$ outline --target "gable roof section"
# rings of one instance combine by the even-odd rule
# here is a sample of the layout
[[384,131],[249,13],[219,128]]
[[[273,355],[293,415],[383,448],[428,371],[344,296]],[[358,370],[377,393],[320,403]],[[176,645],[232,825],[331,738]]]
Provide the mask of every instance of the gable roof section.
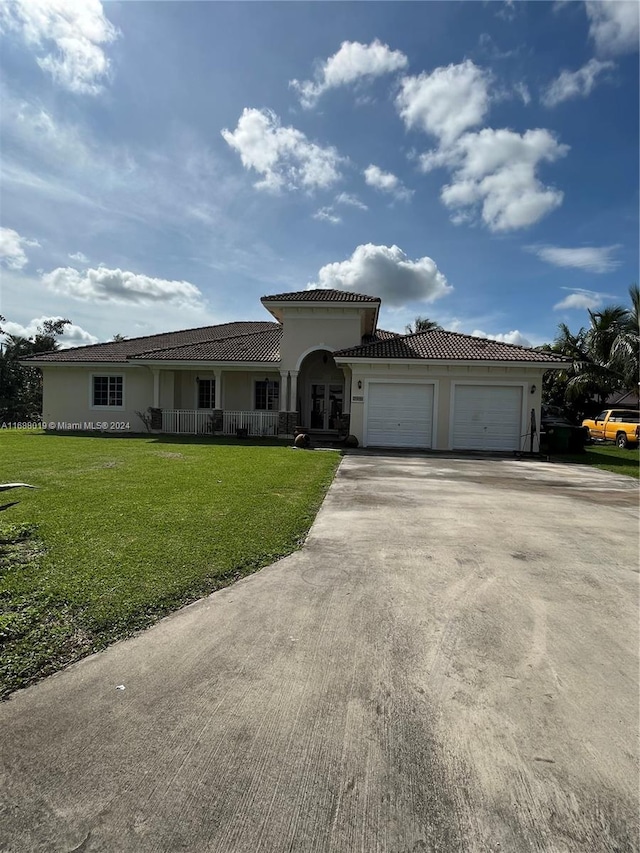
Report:
[[307,290],[264,296],[261,298],[261,302],[349,302],[381,304],[381,297],[374,297],[362,294],[332,289],[326,289],[319,288]]
[[280,343],[282,335],[282,326],[273,322],[268,329],[248,334],[228,337],[165,348],[160,350],[154,350],[130,357],[130,360],[141,361],[200,361],[276,363],[280,361]]
[[334,356],[342,359],[353,358],[363,359],[438,360],[526,362],[540,363],[545,361],[549,364],[572,361],[565,357],[520,346],[443,330],[433,330],[406,335],[401,335],[334,352]]
[[[246,342],[237,344],[234,349],[238,357],[225,360],[252,360],[245,354],[248,350],[265,353],[272,349],[274,339],[277,335],[276,351],[279,351],[279,342],[282,331],[280,324],[270,321],[241,321],[128,339],[124,341],[103,343],[55,351],[24,359],[25,363],[61,363],[88,362],[125,363],[140,356],[150,359],[153,352],[158,359],[172,358],[187,359],[186,355],[177,356],[163,355],[165,353],[208,345],[212,347],[217,343],[227,342],[225,352],[232,354],[235,346],[230,342],[242,339],[256,338],[250,344]],[[263,360],[273,361],[272,356]],[[205,356],[192,356],[196,358]]]

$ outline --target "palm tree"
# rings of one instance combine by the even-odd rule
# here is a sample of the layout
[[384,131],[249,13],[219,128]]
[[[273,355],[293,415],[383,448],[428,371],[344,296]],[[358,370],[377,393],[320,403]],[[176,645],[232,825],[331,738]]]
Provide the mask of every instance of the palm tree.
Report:
[[622,378],[625,391],[637,390],[640,378],[640,289],[637,284],[632,284],[629,289],[631,305],[611,346],[611,361]]
[[425,317],[420,316],[416,316],[414,323],[406,325],[405,328],[407,334],[438,330],[442,330],[442,327],[437,322]]

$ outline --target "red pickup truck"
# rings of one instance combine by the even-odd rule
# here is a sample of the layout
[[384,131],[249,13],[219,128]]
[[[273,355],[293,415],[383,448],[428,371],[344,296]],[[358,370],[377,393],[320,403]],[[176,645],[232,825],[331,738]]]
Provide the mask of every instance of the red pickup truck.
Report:
[[638,446],[640,439],[640,411],[630,409],[607,409],[598,414],[596,418],[583,420],[582,425],[588,429],[591,440],[596,441],[613,441],[621,448]]

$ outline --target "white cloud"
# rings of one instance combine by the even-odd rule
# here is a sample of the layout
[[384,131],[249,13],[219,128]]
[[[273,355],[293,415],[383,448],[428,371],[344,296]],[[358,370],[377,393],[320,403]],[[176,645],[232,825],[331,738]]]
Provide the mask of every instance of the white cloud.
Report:
[[348,260],[327,264],[319,270],[317,282],[308,284],[310,289],[317,288],[326,289],[331,288],[342,289],[381,297],[388,306],[398,306],[410,302],[431,302],[451,292],[453,288],[432,259],[426,256],[413,261],[397,246],[365,244],[358,246]]
[[535,253],[541,260],[556,266],[574,268],[594,273],[604,273],[612,271],[620,265],[619,261],[612,257],[612,253],[621,247],[618,243],[611,246],[566,248],[554,246],[546,246],[542,245],[526,247],[528,251]]
[[75,253],[71,253],[67,256],[72,260],[74,260],[80,263],[85,264],[89,262],[89,258],[81,252],[77,252]]
[[314,107],[322,94],[330,89],[353,84],[364,78],[373,78],[398,71],[406,67],[408,63],[407,57],[400,51],[393,51],[387,46],[376,39],[370,45],[345,41],[337,52],[326,60],[316,73],[314,81],[291,80],[289,85],[298,91],[302,107],[309,108]]
[[292,127],[282,127],[278,116],[271,111],[245,108],[234,132],[224,129],[221,133],[226,142],[239,153],[244,167],[258,172],[263,177],[255,186],[260,189],[276,191],[283,189],[301,189],[310,190],[327,187],[340,179],[339,164],[343,161],[334,147],[323,148],[309,141],[304,133]]
[[19,235],[15,230],[3,227],[0,227],[0,262],[10,269],[19,270],[26,266],[28,259],[23,247],[40,247],[39,241],[25,238]]
[[409,200],[413,194],[413,191],[407,189],[398,178],[394,174],[381,170],[378,166],[371,164],[364,171],[365,180],[367,184],[382,192],[388,193],[401,200]]
[[36,53],[38,65],[50,74],[59,85],[75,93],[95,95],[99,93],[110,69],[110,62],[103,50],[103,46],[113,42],[119,34],[117,30],[104,15],[102,4],[97,0],[15,0],[0,4],[0,27],[4,30],[18,33]]
[[401,90],[396,99],[396,105],[400,115],[408,129],[416,127],[439,138],[442,144],[447,145],[452,143],[466,130],[481,123],[486,115],[490,102],[489,89],[491,75],[468,60],[460,64],[437,68],[432,72],[401,79]]
[[[71,323],[64,326],[64,334],[58,338],[59,346],[62,349],[74,346],[85,345],[97,343],[99,339],[76,324]],[[8,321],[2,324],[3,331],[7,334],[28,338],[33,338],[45,321],[50,320],[54,321],[64,319],[60,316],[52,317],[43,316],[32,320],[26,326],[10,321]]]
[[46,287],[55,293],[86,301],[114,302],[142,304],[159,303],[169,303],[194,306],[201,303],[202,294],[196,286],[186,281],[169,281],[118,269],[113,270],[102,267],[81,271],[68,267],[56,269],[42,275],[42,281]]
[[586,9],[590,24],[589,33],[595,43],[596,49],[599,55],[614,56],[637,51],[639,39],[639,17],[640,7],[635,0],[595,0],[586,4]]
[[598,76],[604,71],[614,68],[616,63],[609,61],[601,61],[593,58],[582,67],[574,72],[562,70],[558,77],[552,82],[542,95],[541,100],[545,106],[552,107],[564,101],[575,98],[588,96],[595,86]]
[[324,221],[328,222],[332,224],[338,224],[342,221],[340,217],[334,213],[333,208],[330,206],[320,208],[320,209],[313,214],[313,218],[320,221]]
[[509,332],[493,334],[478,330],[471,331],[472,336],[506,343],[515,344],[521,346],[529,347],[533,344],[518,330],[513,330]]
[[442,188],[441,197],[444,204],[454,211],[454,221],[465,221],[480,207],[482,221],[492,231],[514,230],[534,224],[562,203],[563,195],[561,191],[545,186],[536,178],[536,168],[543,162],[553,162],[567,153],[570,146],[560,144],[549,131],[542,129],[528,130],[522,135],[510,130],[486,128],[478,132],[465,134],[451,146],[424,154],[420,159],[422,169],[426,172],[445,165],[453,171],[453,181]]
[[335,204],[355,207],[362,210],[368,210],[368,206],[355,196],[344,192],[342,192],[335,197],[334,202]]
[[526,107],[531,101],[531,96],[528,88],[524,82],[518,82],[514,87],[515,92],[520,98]]
[[571,309],[592,310],[599,308],[602,303],[603,295],[596,292],[580,289],[576,289],[553,307],[556,310]]

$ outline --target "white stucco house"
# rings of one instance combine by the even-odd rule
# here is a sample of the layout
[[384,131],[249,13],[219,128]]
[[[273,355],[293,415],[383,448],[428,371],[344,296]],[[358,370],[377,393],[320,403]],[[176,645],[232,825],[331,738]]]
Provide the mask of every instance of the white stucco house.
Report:
[[[43,419],[57,428],[81,429],[97,423],[108,430],[142,432],[145,428],[139,413],[150,413],[152,429],[166,433],[238,434],[292,436],[297,426],[329,436],[355,435],[361,446],[502,451],[537,450],[543,373],[567,366],[564,358],[525,347],[439,330],[401,336],[377,328],[381,299],[346,291],[316,289],[265,296],[261,301],[272,320],[235,322],[56,351],[24,362],[42,369],[44,386]],[[532,423],[537,427],[531,444]]]

